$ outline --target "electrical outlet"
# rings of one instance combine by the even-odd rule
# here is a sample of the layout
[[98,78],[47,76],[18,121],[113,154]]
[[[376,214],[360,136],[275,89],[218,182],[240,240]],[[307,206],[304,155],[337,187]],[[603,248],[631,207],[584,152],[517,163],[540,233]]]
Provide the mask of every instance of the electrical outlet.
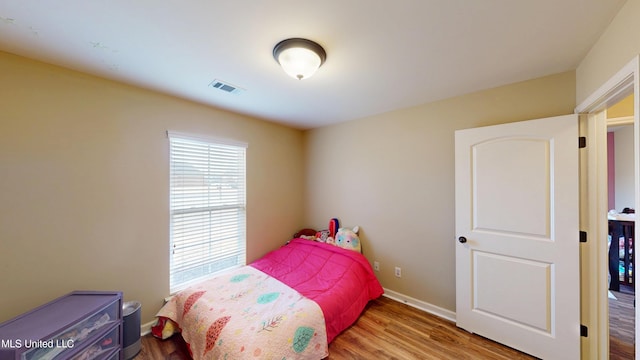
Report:
[[374,261],[374,269],[375,271],[379,271],[380,269],[380,265],[378,261]]
[[401,277],[401,268],[399,267],[395,267],[395,276],[399,278]]

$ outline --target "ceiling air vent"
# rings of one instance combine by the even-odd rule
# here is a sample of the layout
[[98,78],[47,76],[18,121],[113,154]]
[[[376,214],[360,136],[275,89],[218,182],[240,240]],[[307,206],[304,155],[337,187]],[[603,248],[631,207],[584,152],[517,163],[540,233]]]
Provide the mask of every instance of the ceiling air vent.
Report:
[[245,91],[245,89],[236,86],[220,80],[216,79],[215,79],[208,85],[214,88],[231,94],[238,95]]

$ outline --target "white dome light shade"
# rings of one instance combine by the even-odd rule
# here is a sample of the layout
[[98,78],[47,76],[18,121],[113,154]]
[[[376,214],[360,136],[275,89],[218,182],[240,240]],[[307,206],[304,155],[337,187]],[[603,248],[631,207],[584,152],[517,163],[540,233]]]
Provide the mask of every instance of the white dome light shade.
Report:
[[315,52],[304,48],[289,48],[279,53],[278,61],[286,73],[294,78],[305,79],[313,75],[317,70],[321,64],[321,60]]
[[324,62],[326,58],[326,54],[323,48],[315,42],[309,40],[296,38],[284,40],[274,46],[273,55],[286,73],[295,78],[301,80],[311,77]]

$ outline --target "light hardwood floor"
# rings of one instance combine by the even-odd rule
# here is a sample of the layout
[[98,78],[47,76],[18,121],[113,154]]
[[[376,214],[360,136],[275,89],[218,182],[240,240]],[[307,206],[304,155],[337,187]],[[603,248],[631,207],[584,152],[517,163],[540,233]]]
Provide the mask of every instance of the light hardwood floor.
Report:
[[[337,337],[329,346],[329,360],[358,359],[366,360],[373,359],[491,359],[499,360],[536,359],[532,357],[505,346],[457,328],[454,323],[385,297],[370,302],[363,314],[356,323]],[[152,360],[161,359],[176,360],[189,359],[186,346],[179,336],[163,341],[158,340],[148,335],[142,338],[142,350],[135,360]]]
[[633,359],[635,354],[634,348],[635,340],[635,308],[634,303],[635,297],[632,293],[626,292],[618,292],[612,291],[612,293],[617,299],[609,299],[610,337],[610,360],[618,360]]

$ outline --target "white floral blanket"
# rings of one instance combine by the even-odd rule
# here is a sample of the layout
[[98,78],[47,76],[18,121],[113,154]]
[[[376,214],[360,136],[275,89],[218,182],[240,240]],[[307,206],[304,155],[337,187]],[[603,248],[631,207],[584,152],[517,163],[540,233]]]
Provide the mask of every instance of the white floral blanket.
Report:
[[158,312],[157,316],[169,318],[179,325],[184,339],[188,344],[194,359],[321,359],[328,356],[328,348],[326,331],[323,313],[318,305],[283,283],[250,266],[245,266],[187,289],[177,294]]

